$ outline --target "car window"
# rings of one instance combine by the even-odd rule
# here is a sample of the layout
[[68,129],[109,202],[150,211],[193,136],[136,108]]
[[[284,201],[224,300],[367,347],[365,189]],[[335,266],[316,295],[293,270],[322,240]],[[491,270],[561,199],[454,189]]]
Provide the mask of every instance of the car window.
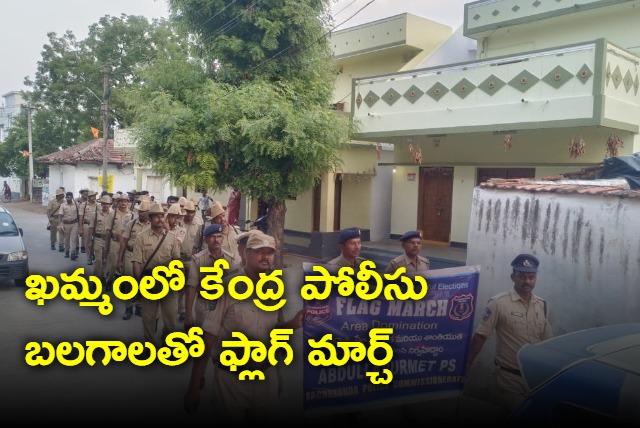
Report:
[[19,232],[18,228],[13,219],[12,216],[7,213],[0,213],[0,236],[18,236]]

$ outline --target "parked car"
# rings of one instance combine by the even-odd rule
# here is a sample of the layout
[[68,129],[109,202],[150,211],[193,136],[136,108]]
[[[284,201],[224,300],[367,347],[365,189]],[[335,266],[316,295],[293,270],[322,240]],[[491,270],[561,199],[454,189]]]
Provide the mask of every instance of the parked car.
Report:
[[22,238],[23,234],[23,230],[17,226],[13,217],[9,211],[4,207],[0,205],[0,279],[8,279],[13,280],[16,286],[25,286],[26,279],[29,275],[28,254]]
[[521,372],[530,390],[529,397],[508,417],[508,425],[561,426],[583,422],[598,426],[640,426],[640,322],[599,327],[575,332],[523,347],[518,354]]

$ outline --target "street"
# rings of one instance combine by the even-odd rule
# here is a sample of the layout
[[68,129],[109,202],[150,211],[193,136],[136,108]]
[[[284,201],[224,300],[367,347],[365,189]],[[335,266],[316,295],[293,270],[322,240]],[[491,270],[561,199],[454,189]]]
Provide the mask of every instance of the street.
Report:
[[[208,371],[199,411],[193,415],[186,415],[181,402],[190,376],[190,362],[176,367],[168,367],[158,363],[145,367],[137,367],[128,362],[110,362],[105,368],[98,357],[93,367],[85,363],[75,367],[65,367],[56,362],[46,367],[31,367],[25,363],[25,345],[29,342],[50,342],[55,345],[63,341],[116,340],[126,343],[143,340],[141,318],[133,316],[128,322],[121,319],[125,306],[111,295],[115,308],[109,316],[101,316],[96,307],[80,307],[77,303],[57,298],[39,306],[25,297],[25,289],[15,287],[11,281],[1,281],[0,286],[0,310],[2,321],[0,364],[1,391],[0,408],[10,420],[32,423],[82,417],[91,417],[102,423],[143,421],[182,422],[211,422],[214,417],[211,408],[210,371]],[[85,276],[91,275],[91,266],[86,265],[86,255],[82,253],[77,261],[63,258],[63,253],[50,250],[46,216],[35,209],[21,209],[19,204],[6,204],[24,231],[23,237],[29,253],[31,274],[52,275],[58,277],[61,272],[71,273],[79,267],[85,267]],[[415,423],[439,420],[455,423],[479,418],[495,419],[495,409],[472,398],[426,402],[414,407]],[[294,363],[283,368],[285,383],[280,402],[282,419],[303,421],[302,402],[302,331],[296,331],[289,342],[294,350]],[[302,258],[295,255],[285,255],[284,281],[287,286],[285,318],[290,319],[302,305],[298,284],[302,283]],[[370,424],[386,420],[412,424],[404,418],[405,406],[397,406],[372,410],[358,416],[361,424]],[[310,425],[331,423],[331,417],[306,418],[305,422]]]

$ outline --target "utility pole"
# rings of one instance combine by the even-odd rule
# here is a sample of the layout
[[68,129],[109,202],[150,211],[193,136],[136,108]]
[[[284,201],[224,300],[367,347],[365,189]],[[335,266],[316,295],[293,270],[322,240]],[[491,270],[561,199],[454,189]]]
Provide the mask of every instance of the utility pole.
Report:
[[34,172],[33,159],[32,136],[32,110],[33,108],[29,103],[26,108],[27,108],[28,128],[28,141],[29,163],[29,190],[30,202],[33,202],[33,188]]
[[109,156],[108,145],[109,124],[108,113],[108,103],[110,95],[109,81],[111,69],[109,65],[105,65],[103,68],[103,100],[101,104],[101,109],[103,116],[103,167],[103,172],[102,187],[104,191],[108,191],[108,160]]

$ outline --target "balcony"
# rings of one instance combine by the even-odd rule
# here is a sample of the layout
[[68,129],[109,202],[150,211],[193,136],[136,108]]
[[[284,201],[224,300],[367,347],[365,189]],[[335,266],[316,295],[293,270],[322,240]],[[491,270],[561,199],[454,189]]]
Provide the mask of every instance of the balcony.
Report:
[[364,57],[369,60],[377,58],[387,58],[391,55],[396,55],[404,58],[405,62],[420,52],[433,50],[443,42],[451,33],[451,29],[445,25],[411,14],[405,13],[365,24],[333,32],[330,37],[331,47],[334,53],[334,58],[342,64],[352,61],[362,61]]
[[366,78],[354,79],[352,95],[353,117],[359,124],[358,138],[384,141],[389,137],[401,135],[451,134],[475,132],[592,126],[602,126],[638,133],[640,112],[638,56],[600,39],[588,43],[440,67]]
[[497,29],[511,27],[511,26],[537,22],[553,18],[561,20],[570,19],[569,15],[579,12],[590,11],[597,13],[599,8],[615,6],[619,8],[625,8],[624,3],[628,3],[634,0],[553,0],[485,0],[465,4],[464,35],[478,40],[490,34]]

